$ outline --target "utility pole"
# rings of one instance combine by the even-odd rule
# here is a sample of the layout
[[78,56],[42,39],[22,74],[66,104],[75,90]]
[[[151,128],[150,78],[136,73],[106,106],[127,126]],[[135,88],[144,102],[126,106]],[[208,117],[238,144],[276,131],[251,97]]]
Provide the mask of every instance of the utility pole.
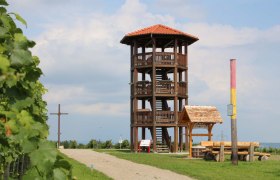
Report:
[[68,115],[68,113],[62,113],[60,110],[60,104],[58,104],[58,113],[50,113],[50,115],[57,115],[58,117],[58,139],[57,148],[61,147],[60,146],[60,134],[61,136],[60,129],[60,116],[63,115]]
[[231,102],[232,114],[230,115],[231,117],[231,134],[232,152],[232,164],[234,165],[238,165],[238,156],[237,137],[237,126],[236,119],[237,115],[236,104],[236,59],[231,59],[230,62],[230,80],[231,86],[230,84],[231,90]]

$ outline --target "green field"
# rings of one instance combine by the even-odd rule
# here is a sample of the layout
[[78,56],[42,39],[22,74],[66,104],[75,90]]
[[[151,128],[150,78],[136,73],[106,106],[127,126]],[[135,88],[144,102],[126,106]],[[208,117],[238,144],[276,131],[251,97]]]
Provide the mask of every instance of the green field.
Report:
[[59,153],[59,155],[69,162],[72,166],[72,171],[73,179],[78,180],[90,180],[94,179],[99,180],[109,180],[112,179],[102,173],[93,169],[92,171],[90,168],[83,164],[76,161],[61,153]]
[[105,152],[120,158],[132,161],[138,163],[145,164],[157,167],[163,169],[167,169],[175,172],[181,174],[186,175],[192,177],[196,179],[216,179],[255,179],[253,180],[260,179],[260,180],[267,179],[280,179],[280,155],[275,155],[270,158],[270,160],[264,161],[254,161],[253,163],[240,161],[239,162],[238,166],[233,166],[228,158],[223,163],[212,161],[207,161],[200,159],[187,159],[187,156],[185,155],[162,154],[132,153],[128,150],[97,150],[100,152]]

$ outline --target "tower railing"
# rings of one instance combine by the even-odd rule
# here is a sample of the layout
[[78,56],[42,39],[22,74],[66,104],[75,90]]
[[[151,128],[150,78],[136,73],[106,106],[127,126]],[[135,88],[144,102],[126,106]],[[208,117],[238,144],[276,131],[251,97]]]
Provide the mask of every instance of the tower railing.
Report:
[[168,124],[175,123],[175,112],[173,111],[156,111],[156,124]]
[[[175,82],[168,80],[161,80],[156,82],[156,94],[167,94],[174,95],[175,93]],[[152,95],[152,82],[145,80],[144,81],[140,81],[136,82],[135,87],[136,85],[136,92],[133,92],[133,86],[131,87],[131,91],[132,91],[134,95]],[[177,83],[178,89],[178,95],[186,95],[186,82],[179,82]]]
[[136,95],[151,95],[152,93],[152,82],[146,81],[138,81],[136,84]]
[[186,95],[186,82],[180,81],[182,82],[178,82],[178,95]]
[[152,124],[153,122],[153,115],[152,111],[142,110],[137,112],[136,113],[136,120],[135,124]]
[[186,55],[184,54],[179,53],[177,54],[178,56],[178,60],[177,61],[179,66],[187,67],[186,66],[187,62],[186,61]]
[[[155,64],[158,65],[175,65],[175,53],[171,52],[156,52],[155,55]],[[139,67],[144,66],[150,66],[152,65],[153,57],[153,53],[151,52],[147,52],[149,53],[139,53],[133,56],[137,58],[134,58],[133,66]],[[177,53],[177,62],[179,66],[183,66],[184,68],[186,65],[186,56],[185,54]]]
[[[156,111],[156,118],[155,120],[156,124],[171,124],[175,123],[175,112],[173,111]],[[133,122],[136,124],[152,124],[153,122],[153,112],[149,110],[145,109],[141,109],[143,110],[137,110],[139,111],[135,112],[136,114],[136,120]],[[182,112],[178,112],[177,115],[179,117],[181,116]]]
[[174,89],[175,89],[174,85],[175,83],[169,80],[159,80],[161,81],[157,81],[156,84],[156,93],[159,94],[174,94]]

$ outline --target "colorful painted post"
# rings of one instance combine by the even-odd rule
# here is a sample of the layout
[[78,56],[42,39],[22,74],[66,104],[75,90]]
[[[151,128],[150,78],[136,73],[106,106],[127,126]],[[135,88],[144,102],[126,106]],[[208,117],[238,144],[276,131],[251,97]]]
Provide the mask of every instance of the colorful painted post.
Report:
[[234,165],[238,165],[238,156],[237,137],[237,128],[236,117],[237,113],[236,106],[236,59],[231,59],[230,62],[230,72],[231,92],[231,103],[232,107],[231,124],[231,134],[232,152],[232,164]]

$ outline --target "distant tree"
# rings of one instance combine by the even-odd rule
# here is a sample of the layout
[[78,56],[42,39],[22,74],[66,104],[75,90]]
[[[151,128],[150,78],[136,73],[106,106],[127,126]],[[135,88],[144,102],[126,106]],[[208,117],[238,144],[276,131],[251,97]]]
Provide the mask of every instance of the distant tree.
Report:
[[69,141],[65,140],[66,141],[61,141],[60,145],[61,144],[65,149],[67,149],[69,148]]
[[116,143],[114,146],[115,149],[119,149],[123,147],[119,145],[121,144],[120,143]]
[[69,144],[69,148],[74,149],[75,149],[79,146],[78,145],[76,140],[70,140]]
[[102,149],[111,149],[113,146],[112,140],[108,140],[104,142],[103,142],[101,146]]
[[93,149],[96,148],[94,149],[98,148],[98,141],[94,139],[91,139],[87,145],[87,148]]
[[114,148],[118,149],[122,148],[120,149],[126,149],[130,147],[130,144],[128,140],[123,140],[121,144],[120,143],[116,143],[114,146]]
[[77,147],[79,149],[86,149],[87,147],[85,144],[79,143]]
[[130,148],[130,144],[128,140],[126,139],[127,140],[123,140],[121,147],[125,149]]

